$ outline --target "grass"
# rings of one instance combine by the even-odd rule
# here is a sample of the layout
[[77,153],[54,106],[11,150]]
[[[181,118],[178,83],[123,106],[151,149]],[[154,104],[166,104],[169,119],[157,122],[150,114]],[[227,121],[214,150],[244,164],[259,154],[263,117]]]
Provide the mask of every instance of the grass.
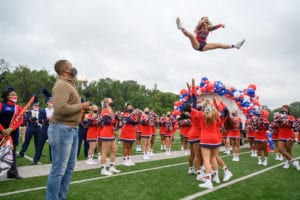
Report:
[[[141,199],[145,200],[158,199],[168,200],[179,199],[205,190],[198,187],[199,182],[195,180],[195,176],[187,174],[187,157],[183,156],[178,158],[140,163],[134,166],[128,167],[121,166],[117,167],[123,172],[119,175],[110,177],[104,177],[99,175],[100,169],[94,169],[74,172],[68,195],[68,199],[129,199]],[[271,200],[278,200],[287,197],[290,199],[299,199],[300,193],[299,187],[300,171],[296,171],[292,166],[287,170],[280,166],[260,174],[225,187],[197,198],[202,200],[209,199],[239,199],[256,200],[260,199]],[[39,190],[8,195],[9,196],[0,196],[0,199],[11,199],[36,200],[45,198],[45,190],[47,179],[46,175],[41,177],[28,178],[21,180],[11,180],[0,183],[0,194],[14,191],[44,187]],[[261,170],[265,169],[265,167],[257,166],[257,158],[252,158],[246,149],[243,149],[239,162],[232,162],[230,156],[224,156],[223,158],[227,165],[234,175],[230,182],[237,179]],[[269,167],[276,165],[280,162],[274,160],[274,153],[270,153],[269,158]],[[293,153],[296,157],[300,155],[300,145],[294,144]],[[179,150],[180,146],[178,137],[175,141],[175,148]],[[220,168],[219,173],[221,181],[224,174]],[[86,181],[80,183],[74,181]],[[159,141],[155,142],[159,145]],[[158,145],[156,149],[160,149]]]

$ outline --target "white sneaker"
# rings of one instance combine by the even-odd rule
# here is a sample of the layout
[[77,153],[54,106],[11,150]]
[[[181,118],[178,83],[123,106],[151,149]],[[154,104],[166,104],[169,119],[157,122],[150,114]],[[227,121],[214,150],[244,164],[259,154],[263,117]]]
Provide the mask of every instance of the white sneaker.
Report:
[[87,158],[89,159],[85,162],[90,165],[94,165],[98,163],[91,158]]
[[129,166],[134,166],[136,164],[130,159],[126,161],[129,163]]
[[153,157],[154,155],[153,151],[150,151],[149,154],[150,157]]
[[235,46],[236,49],[240,49],[240,47],[244,44],[245,40],[244,38],[242,41],[236,43]]
[[197,174],[196,180],[198,181],[205,182],[206,180],[203,174]]
[[111,166],[109,170],[109,172],[116,173],[120,173],[121,171],[116,169],[114,166]]
[[286,159],[284,166],[283,167],[284,169],[288,169],[290,165],[289,161],[287,160]]
[[292,163],[294,167],[298,170],[300,170],[299,162],[297,161],[293,161]]
[[281,161],[285,160],[284,159],[282,155],[283,154],[280,154],[279,159]]
[[146,154],[144,154],[143,157],[144,160],[149,160],[151,158]]
[[265,159],[262,164],[263,166],[267,166],[268,163],[266,159]]
[[188,174],[190,174],[190,175],[194,174],[193,168],[191,166],[188,170]]
[[101,170],[101,175],[109,176],[113,175],[113,173],[108,171],[104,168],[104,169]]
[[213,181],[218,184],[220,183],[220,180],[218,176],[214,176],[212,180]]
[[123,162],[123,166],[130,166],[130,162],[129,164],[128,160],[124,160]]
[[199,184],[199,187],[204,188],[212,189],[213,187],[213,185],[211,181],[206,181],[205,183]]
[[263,163],[261,159],[258,160],[258,165],[262,165]]
[[166,151],[165,154],[166,155],[171,155],[171,152],[170,151]]
[[226,153],[228,155],[230,155],[230,150],[227,150]]
[[179,17],[177,17],[176,20],[176,24],[178,29],[181,30],[183,28],[182,25],[182,24]]
[[230,180],[230,178],[234,175],[228,170],[227,170],[224,175],[223,181],[225,182],[229,180]]
[[185,150],[184,153],[184,155],[189,155],[189,151],[187,150]]
[[102,153],[98,154],[98,159],[100,162],[101,158],[101,154]]
[[163,146],[162,144],[160,150],[163,150],[164,149]]

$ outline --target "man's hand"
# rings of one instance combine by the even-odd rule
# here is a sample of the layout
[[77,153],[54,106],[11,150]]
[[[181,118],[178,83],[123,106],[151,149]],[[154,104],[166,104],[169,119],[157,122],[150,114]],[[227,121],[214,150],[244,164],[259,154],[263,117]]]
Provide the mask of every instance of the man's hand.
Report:
[[82,109],[85,110],[89,110],[90,108],[90,102],[84,102],[80,105],[82,105]]

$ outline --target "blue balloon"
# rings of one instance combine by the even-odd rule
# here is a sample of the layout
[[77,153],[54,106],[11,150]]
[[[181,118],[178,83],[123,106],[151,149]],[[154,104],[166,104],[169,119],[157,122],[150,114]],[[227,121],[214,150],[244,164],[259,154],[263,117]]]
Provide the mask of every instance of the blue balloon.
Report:
[[255,90],[251,89],[253,88],[249,88],[247,89],[247,93],[250,97],[254,97],[255,95]]

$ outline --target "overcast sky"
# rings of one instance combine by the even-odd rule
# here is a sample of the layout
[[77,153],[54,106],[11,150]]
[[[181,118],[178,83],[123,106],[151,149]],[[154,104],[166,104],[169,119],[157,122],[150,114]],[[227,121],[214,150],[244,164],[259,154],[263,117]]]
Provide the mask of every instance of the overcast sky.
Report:
[[[274,108],[300,100],[299,80],[300,70],[299,62],[300,48],[300,19],[299,15],[300,1],[264,0],[209,0],[205,1],[195,0],[59,0],[0,0],[1,4],[0,9],[0,57],[14,65],[27,65],[34,69],[45,69],[54,74],[53,65],[59,59],[69,59],[78,70],[80,77],[90,81],[108,77],[117,80],[134,80],[150,89],[154,88],[155,83],[160,91],[179,93],[180,89],[185,88],[185,83],[193,78],[199,83],[201,78],[205,76],[212,81],[222,81],[225,85],[229,85],[241,90],[253,83],[258,87],[256,93],[260,98],[261,104]],[[225,24],[225,28],[214,31],[208,37],[207,43],[226,43],[233,44],[246,37],[246,41],[242,49],[217,50],[202,52],[193,50],[190,43],[176,27],[175,20],[179,15],[185,28],[192,31],[201,17],[206,15],[215,24],[221,23]]]

